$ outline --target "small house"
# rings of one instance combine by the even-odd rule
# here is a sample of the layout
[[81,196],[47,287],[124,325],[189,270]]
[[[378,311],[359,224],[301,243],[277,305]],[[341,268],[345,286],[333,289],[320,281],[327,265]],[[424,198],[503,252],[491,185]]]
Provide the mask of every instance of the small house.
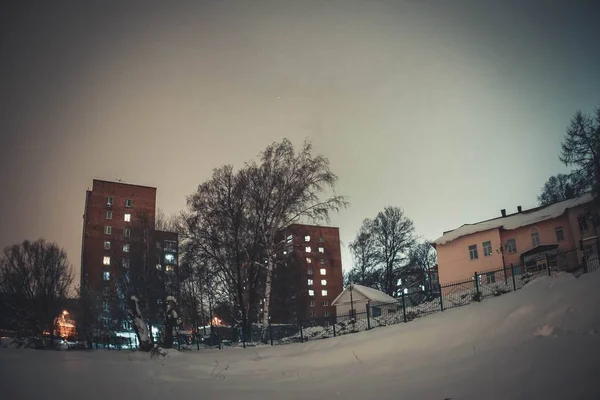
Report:
[[380,316],[383,308],[390,312],[394,312],[398,309],[397,300],[383,292],[379,290],[356,284],[350,284],[333,300],[332,305],[336,307],[336,313],[338,320],[342,317],[347,316],[355,319],[357,314],[365,314],[367,309],[368,304],[372,311],[373,317]]

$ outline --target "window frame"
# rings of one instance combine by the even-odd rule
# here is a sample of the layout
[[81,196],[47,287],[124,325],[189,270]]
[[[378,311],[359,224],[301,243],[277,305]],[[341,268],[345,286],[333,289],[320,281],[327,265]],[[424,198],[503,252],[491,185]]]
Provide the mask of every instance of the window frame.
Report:
[[[506,250],[509,254],[513,254],[517,253],[518,250],[517,249],[516,239],[515,238],[511,238],[506,241]],[[513,245],[509,247],[509,243]]]
[[131,222],[131,213],[124,213],[124,222]]
[[111,235],[112,233],[112,226],[105,225],[104,228],[104,234],[107,235]]
[[125,208],[132,208],[133,204],[133,200],[131,199],[125,199]]
[[[538,230],[534,228],[534,229],[531,230],[530,235],[532,246],[532,248],[535,247],[539,246],[541,242],[540,235]],[[535,237],[535,241],[534,239]]]
[[478,255],[478,244],[468,245],[469,255],[471,261],[476,260],[479,258]]
[[[558,226],[560,227],[556,227],[555,230],[556,238],[557,242],[565,241],[564,230],[562,226]],[[560,233],[560,238],[559,235],[559,231]]]
[[109,241],[104,241],[104,250],[110,250],[111,248],[111,242]]
[[320,271],[320,276],[327,276],[327,272],[326,268],[321,268]]
[[[493,250],[491,241],[488,240],[488,241],[483,242],[482,245],[484,257],[489,257],[493,255]],[[489,248],[489,252],[487,251]]]

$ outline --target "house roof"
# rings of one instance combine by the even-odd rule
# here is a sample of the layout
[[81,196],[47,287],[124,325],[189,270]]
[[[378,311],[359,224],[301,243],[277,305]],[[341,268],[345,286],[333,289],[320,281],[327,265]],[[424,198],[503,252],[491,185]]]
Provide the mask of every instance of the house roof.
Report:
[[467,235],[494,229],[498,229],[511,230],[530,225],[543,221],[556,218],[564,214],[568,209],[591,202],[593,199],[593,195],[588,193],[580,197],[564,201],[543,207],[539,207],[517,213],[472,224],[466,224],[454,230],[446,232],[441,237],[434,241],[434,245],[443,245],[451,241]]
[[[368,299],[373,301],[385,303],[390,302],[395,302],[396,299],[379,290],[364,286],[363,285],[353,284],[353,290],[358,292],[364,296]],[[332,301],[331,305],[336,305],[337,301],[342,297],[342,295],[348,291],[348,286]]]

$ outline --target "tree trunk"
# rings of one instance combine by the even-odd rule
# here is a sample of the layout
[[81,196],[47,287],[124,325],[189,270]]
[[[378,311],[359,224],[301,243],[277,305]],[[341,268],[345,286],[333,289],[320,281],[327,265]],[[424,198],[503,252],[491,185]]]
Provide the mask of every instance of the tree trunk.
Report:
[[270,311],[271,294],[272,282],[273,268],[274,264],[270,255],[267,262],[266,280],[265,285],[265,294],[263,312],[263,318],[261,330],[261,337],[263,342],[266,343],[267,341],[267,335],[269,323]]

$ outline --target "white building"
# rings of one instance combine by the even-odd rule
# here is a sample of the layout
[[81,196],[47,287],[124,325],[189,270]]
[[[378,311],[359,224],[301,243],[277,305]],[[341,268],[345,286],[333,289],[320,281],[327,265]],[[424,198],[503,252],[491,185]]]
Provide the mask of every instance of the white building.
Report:
[[377,313],[381,312],[381,306],[395,310],[397,309],[397,300],[390,296],[379,290],[356,284],[352,284],[347,287],[333,300],[332,305],[336,307],[336,314],[338,318],[352,314],[352,310],[354,310],[354,315],[366,312],[367,303],[372,309],[375,308]]

